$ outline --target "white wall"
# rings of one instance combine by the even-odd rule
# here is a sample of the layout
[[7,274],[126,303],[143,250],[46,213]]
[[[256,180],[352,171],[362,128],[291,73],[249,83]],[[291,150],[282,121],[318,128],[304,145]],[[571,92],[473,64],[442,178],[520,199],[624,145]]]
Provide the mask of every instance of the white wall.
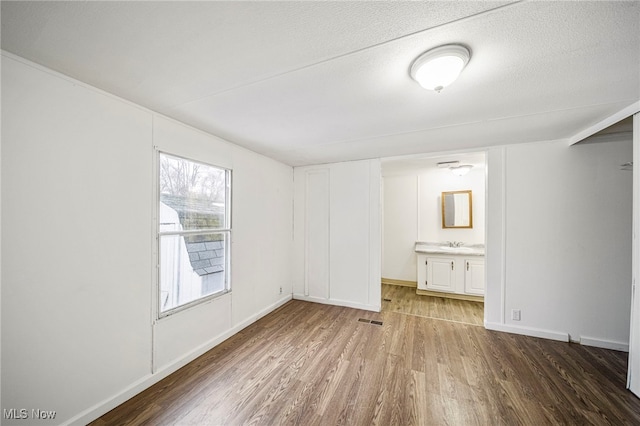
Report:
[[418,202],[419,198],[418,189],[419,176],[415,174],[388,176],[383,177],[383,237],[382,274],[383,278],[407,281],[416,281],[416,255],[414,250],[416,241],[420,241],[418,231]]
[[151,115],[143,110],[54,77],[5,57],[2,64],[2,167],[3,275],[2,338],[3,408],[36,408],[59,411],[55,424],[66,420],[119,391],[149,373],[151,348],[150,305],[151,241],[151,192],[148,185],[151,177]]
[[488,149],[486,159],[487,174],[486,199],[487,206],[485,254],[485,269],[486,273],[484,303],[484,317],[485,326],[492,324],[495,330],[495,324],[503,325],[505,321],[504,308],[504,296],[506,285],[505,267],[506,261],[506,239],[505,235],[506,219],[506,201],[505,154],[506,146]]
[[[455,176],[447,169],[434,168],[409,171],[405,174],[396,173],[383,177],[383,261],[382,278],[409,281],[416,281],[416,255],[414,249],[415,241],[432,242],[459,241],[468,244],[485,244],[485,166],[475,166],[466,176]],[[472,189],[473,229],[442,229],[441,192]]]
[[298,299],[378,311],[380,310],[380,164],[377,159],[315,166],[294,168],[295,188],[294,229],[294,298]]
[[[564,141],[510,146],[489,153],[490,204],[488,214],[503,219],[501,224],[490,219],[487,259],[490,263],[487,292],[495,296],[485,300],[487,327],[495,329],[561,339],[569,339],[592,345],[623,349],[628,346],[631,284],[631,249],[632,173],[620,170],[620,165],[632,160],[632,141],[628,138],[617,142],[582,144],[569,147]],[[512,309],[521,309],[522,321],[513,321],[510,314]]]
[[[463,176],[455,176],[447,169],[431,169],[419,174],[418,203],[418,233],[419,241],[431,242],[458,241],[468,244],[485,244],[485,168],[481,166],[476,166]],[[459,191],[461,190],[472,190],[473,228],[469,229],[442,229],[442,216],[441,193],[449,191]]]
[[[8,54],[3,54],[2,73],[2,284],[2,408],[35,408],[58,411],[53,424],[67,423],[84,424],[128,398],[291,298],[292,168],[203,133]],[[155,214],[153,161],[155,148],[233,169],[231,294],[155,321],[154,218]]]

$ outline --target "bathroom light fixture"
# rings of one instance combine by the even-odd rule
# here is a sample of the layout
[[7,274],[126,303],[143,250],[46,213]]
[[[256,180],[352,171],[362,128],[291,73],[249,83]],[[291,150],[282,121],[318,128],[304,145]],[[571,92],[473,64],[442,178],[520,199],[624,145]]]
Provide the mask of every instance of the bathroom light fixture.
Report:
[[458,166],[454,166],[449,168],[452,173],[457,176],[462,176],[467,174],[473,166],[471,165],[460,165]]
[[452,44],[442,46],[429,50],[418,57],[413,63],[410,69],[410,75],[415,80],[424,88],[429,90],[433,90],[439,93],[443,88],[455,81],[470,59],[470,53],[468,49],[461,45]]
[[437,165],[438,168],[448,168],[459,165],[460,162],[458,161],[446,161],[442,162],[438,162]]

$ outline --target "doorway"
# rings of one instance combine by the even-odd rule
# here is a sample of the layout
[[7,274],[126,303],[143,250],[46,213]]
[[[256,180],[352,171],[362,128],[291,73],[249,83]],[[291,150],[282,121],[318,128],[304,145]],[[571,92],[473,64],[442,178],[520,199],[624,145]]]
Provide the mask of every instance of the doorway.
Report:
[[[484,292],[485,270],[484,265],[486,182],[486,152],[473,153],[435,154],[386,159],[381,162],[382,184],[382,311],[414,315],[481,326],[484,322]],[[461,227],[448,227],[443,222],[442,192],[471,191],[471,211],[472,223]],[[437,281],[443,281],[449,287],[437,288]],[[467,169],[465,175],[453,174],[462,169]],[[470,287],[472,276],[475,281],[476,288]],[[427,251],[421,252],[423,246],[416,243],[427,245]]]

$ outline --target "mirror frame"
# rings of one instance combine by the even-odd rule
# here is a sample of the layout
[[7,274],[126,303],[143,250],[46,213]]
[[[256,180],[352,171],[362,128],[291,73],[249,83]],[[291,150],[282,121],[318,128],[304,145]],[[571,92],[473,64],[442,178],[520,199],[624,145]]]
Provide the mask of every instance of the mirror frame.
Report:
[[[472,202],[472,190],[463,190],[461,191],[450,191],[441,193],[441,199],[442,229],[450,229],[473,228],[473,216],[472,211],[473,213]],[[453,195],[456,194],[468,194],[469,206],[469,226],[446,226],[445,221],[445,195]]]

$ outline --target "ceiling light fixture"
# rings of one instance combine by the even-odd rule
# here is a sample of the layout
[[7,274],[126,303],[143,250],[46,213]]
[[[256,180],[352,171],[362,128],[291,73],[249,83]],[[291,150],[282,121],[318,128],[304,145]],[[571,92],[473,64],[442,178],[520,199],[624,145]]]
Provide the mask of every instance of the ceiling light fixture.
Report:
[[473,166],[471,165],[461,165],[457,166],[453,166],[448,169],[455,175],[458,176],[462,176],[467,174]]
[[442,46],[429,50],[418,57],[413,63],[410,70],[411,77],[419,83],[423,88],[439,92],[454,81],[455,81],[470,59],[470,53],[468,49],[461,45],[452,44]]
[[437,165],[438,168],[448,168],[459,165],[460,162],[458,161],[446,161],[442,162],[438,162]]

